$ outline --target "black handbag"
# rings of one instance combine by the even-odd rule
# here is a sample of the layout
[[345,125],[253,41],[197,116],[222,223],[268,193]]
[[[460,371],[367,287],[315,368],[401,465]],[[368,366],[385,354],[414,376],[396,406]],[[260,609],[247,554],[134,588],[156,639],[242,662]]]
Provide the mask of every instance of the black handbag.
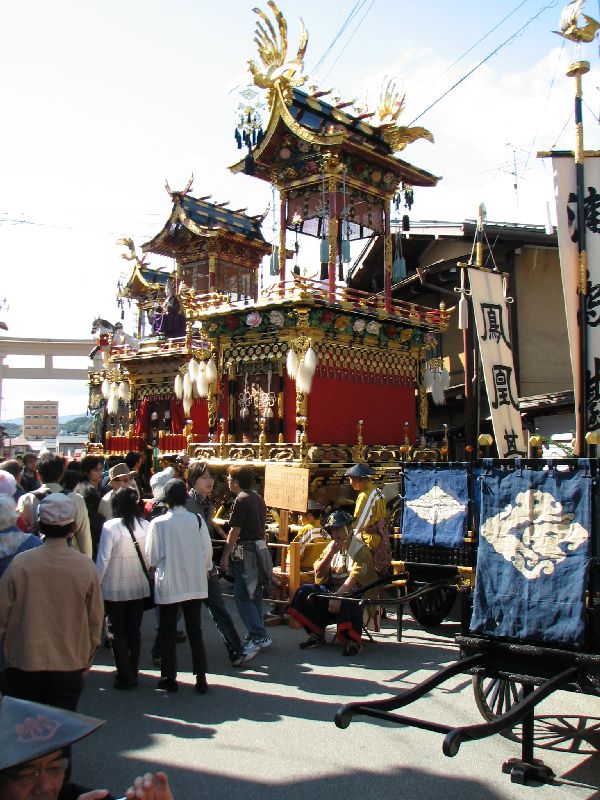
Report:
[[155,608],[155,587],[154,574],[149,572],[142,554],[137,540],[132,531],[129,531],[137,554],[143,571],[148,581],[151,596],[143,598],[144,611]]

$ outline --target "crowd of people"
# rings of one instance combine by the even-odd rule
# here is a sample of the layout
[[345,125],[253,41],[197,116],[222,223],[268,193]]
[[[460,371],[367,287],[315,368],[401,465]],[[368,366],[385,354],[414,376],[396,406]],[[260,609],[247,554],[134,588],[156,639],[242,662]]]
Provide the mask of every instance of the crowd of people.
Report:
[[[188,640],[197,694],[209,691],[207,655],[202,634],[202,608],[205,604],[235,667],[242,667],[273,644],[265,626],[264,592],[272,584],[273,566],[266,538],[267,510],[262,496],[253,489],[253,470],[244,464],[229,467],[226,478],[233,505],[225,530],[214,523],[213,493],[215,480],[206,461],[191,461],[186,452],[166,460],[169,464],[144,486],[139,453],[109,460],[91,454],[68,464],[62,456],[46,453],[38,459],[11,460],[0,464],[0,674],[2,692],[13,698],[75,713],[92,660],[104,636],[112,648],[115,665],[114,689],[128,691],[138,687],[143,611],[155,607],[157,633],[151,656],[161,672],[156,689],[167,692],[178,692],[177,642]],[[367,589],[366,596],[377,596],[369,586],[378,579],[375,567],[387,545],[384,498],[372,482],[373,470],[360,463],[346,473],[358,495],[354,517],[337,509],[321,524],[322,507],[311,501],[297,536],[303,562],[314,561],[315,581],[300,587],[288,609],[309,635],[301,649],[324,646],[326,625],[337,623],[336,637],[348,657],[362,650],[363,609],[352,595]],[[69,794],[70,741],[61,746],[0,767],[0,790],[6,780],[24,785],[55,775],[60,786],[55,799],[109,797],[108,793],[87,795],[77,787]],[[136,797],[170,800],[168,781],[160,775],[138,780]],[[232,580],[234,602],[247,634],[242,639],[226,606],[219,578],[225,574]],[[0,792],[0,797],[29,798],[29,794],[9,794]],[[3,723],[4,705],[0,705],[0,736]],[[213,554],[213,540],[221,541]]]

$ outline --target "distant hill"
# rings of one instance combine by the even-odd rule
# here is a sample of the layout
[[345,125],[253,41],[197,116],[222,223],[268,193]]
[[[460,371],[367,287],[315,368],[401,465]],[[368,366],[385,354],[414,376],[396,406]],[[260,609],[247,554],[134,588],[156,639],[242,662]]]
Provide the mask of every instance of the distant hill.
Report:
[[23,423],[19,422],[8,421],[1,424],[5,431],[5,435],[11,438],[16,438],[21,436],[22,432],[22,424]]
[[88,416],[77,416],[73,417],[69,417],[67,421],[63,423],[63,419],[61,417],[59,428],[60,434],[88,434],[91,428],[92,417]]

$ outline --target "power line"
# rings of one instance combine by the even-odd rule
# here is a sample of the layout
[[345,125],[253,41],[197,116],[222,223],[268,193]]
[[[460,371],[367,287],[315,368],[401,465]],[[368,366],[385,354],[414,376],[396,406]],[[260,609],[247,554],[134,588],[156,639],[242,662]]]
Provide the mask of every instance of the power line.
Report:
[[325,81],[352,40],[354,36],[362,24],[362,23],[370,11],[374,4],[376,0],[372,0],[369,6],[361,19],[337,57],[331,66],[329,70],[323,78],[323,81]]
[[515,8],[486,33],[476,42],[440,74],[440,77],[446,73],[459,63],[462,59],[476,48],[480,44],[494,32],[524,5],[529,1],[527,0],[522,0]]
[[553,0],[542,8],[514,33],[510,36],[456,82],[422,112],[411,121],[410,125],[412,125],[434,107],[449,94],[477,70],[504,47],[515,39],[536,19],[546,10],[557,5],[558,0]]
[[347,17],[330,44],[326,49],[323,55],[312,69],[311,74],[315,75],[326,59],[337,41],[364,4],[367,0],[358,0],[349,13]]

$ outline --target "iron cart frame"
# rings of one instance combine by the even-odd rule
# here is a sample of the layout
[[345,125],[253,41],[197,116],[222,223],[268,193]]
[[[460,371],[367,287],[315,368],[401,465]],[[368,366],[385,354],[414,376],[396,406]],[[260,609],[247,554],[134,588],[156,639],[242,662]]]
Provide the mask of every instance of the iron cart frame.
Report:
[[[335,717],[337,728],[346,728],[355,716],[365,716],[444,734],[443,751],[446,756],[455,757],[464,741],[475,741],[508,731],[522,722],[522,749],[520,758],[507,760],[501,768],[515,783],[550,782],[554,776],[553,770],[534,757],[534,717],[536,705],[558,689],[600,697],[600,546],[598,526],[598,498],[597,465],[594,459],[589,464],[592,475],[592,531],[590,568],[588,574],[585,628],[585,643],[581,649],[551,645],[498,639],[471,633],[469,629],[469,609],[472,603],[471,592],[462,592],[461,634],[455,638],[462,652],[459,660],[426,679],[415,687],[383,700],[349,703],[340,707]],[[472,674],[477,704],[486,721],[480,724],[460,727],[396,713],[451,678],[464,673]],[[452,569],[450,565],[416,564],[408,562],[405,566],[417,575],[419,567],[423,572],[417,579],[430,577],[430,581],[421,585],[420,593],[426,594],[451,583]],[[521,464],[539,469],[545,466],[574,465],[574,459],[526,459]],[[403,597],[385,602],[404,604],[415,597],[410,593]],[[481,688],[484,678],[492,681],[492,690],[483,694]],[[494,460],[494,465],[513,467],[513,462]],[[433,580],[437,572],[439,581]]]

